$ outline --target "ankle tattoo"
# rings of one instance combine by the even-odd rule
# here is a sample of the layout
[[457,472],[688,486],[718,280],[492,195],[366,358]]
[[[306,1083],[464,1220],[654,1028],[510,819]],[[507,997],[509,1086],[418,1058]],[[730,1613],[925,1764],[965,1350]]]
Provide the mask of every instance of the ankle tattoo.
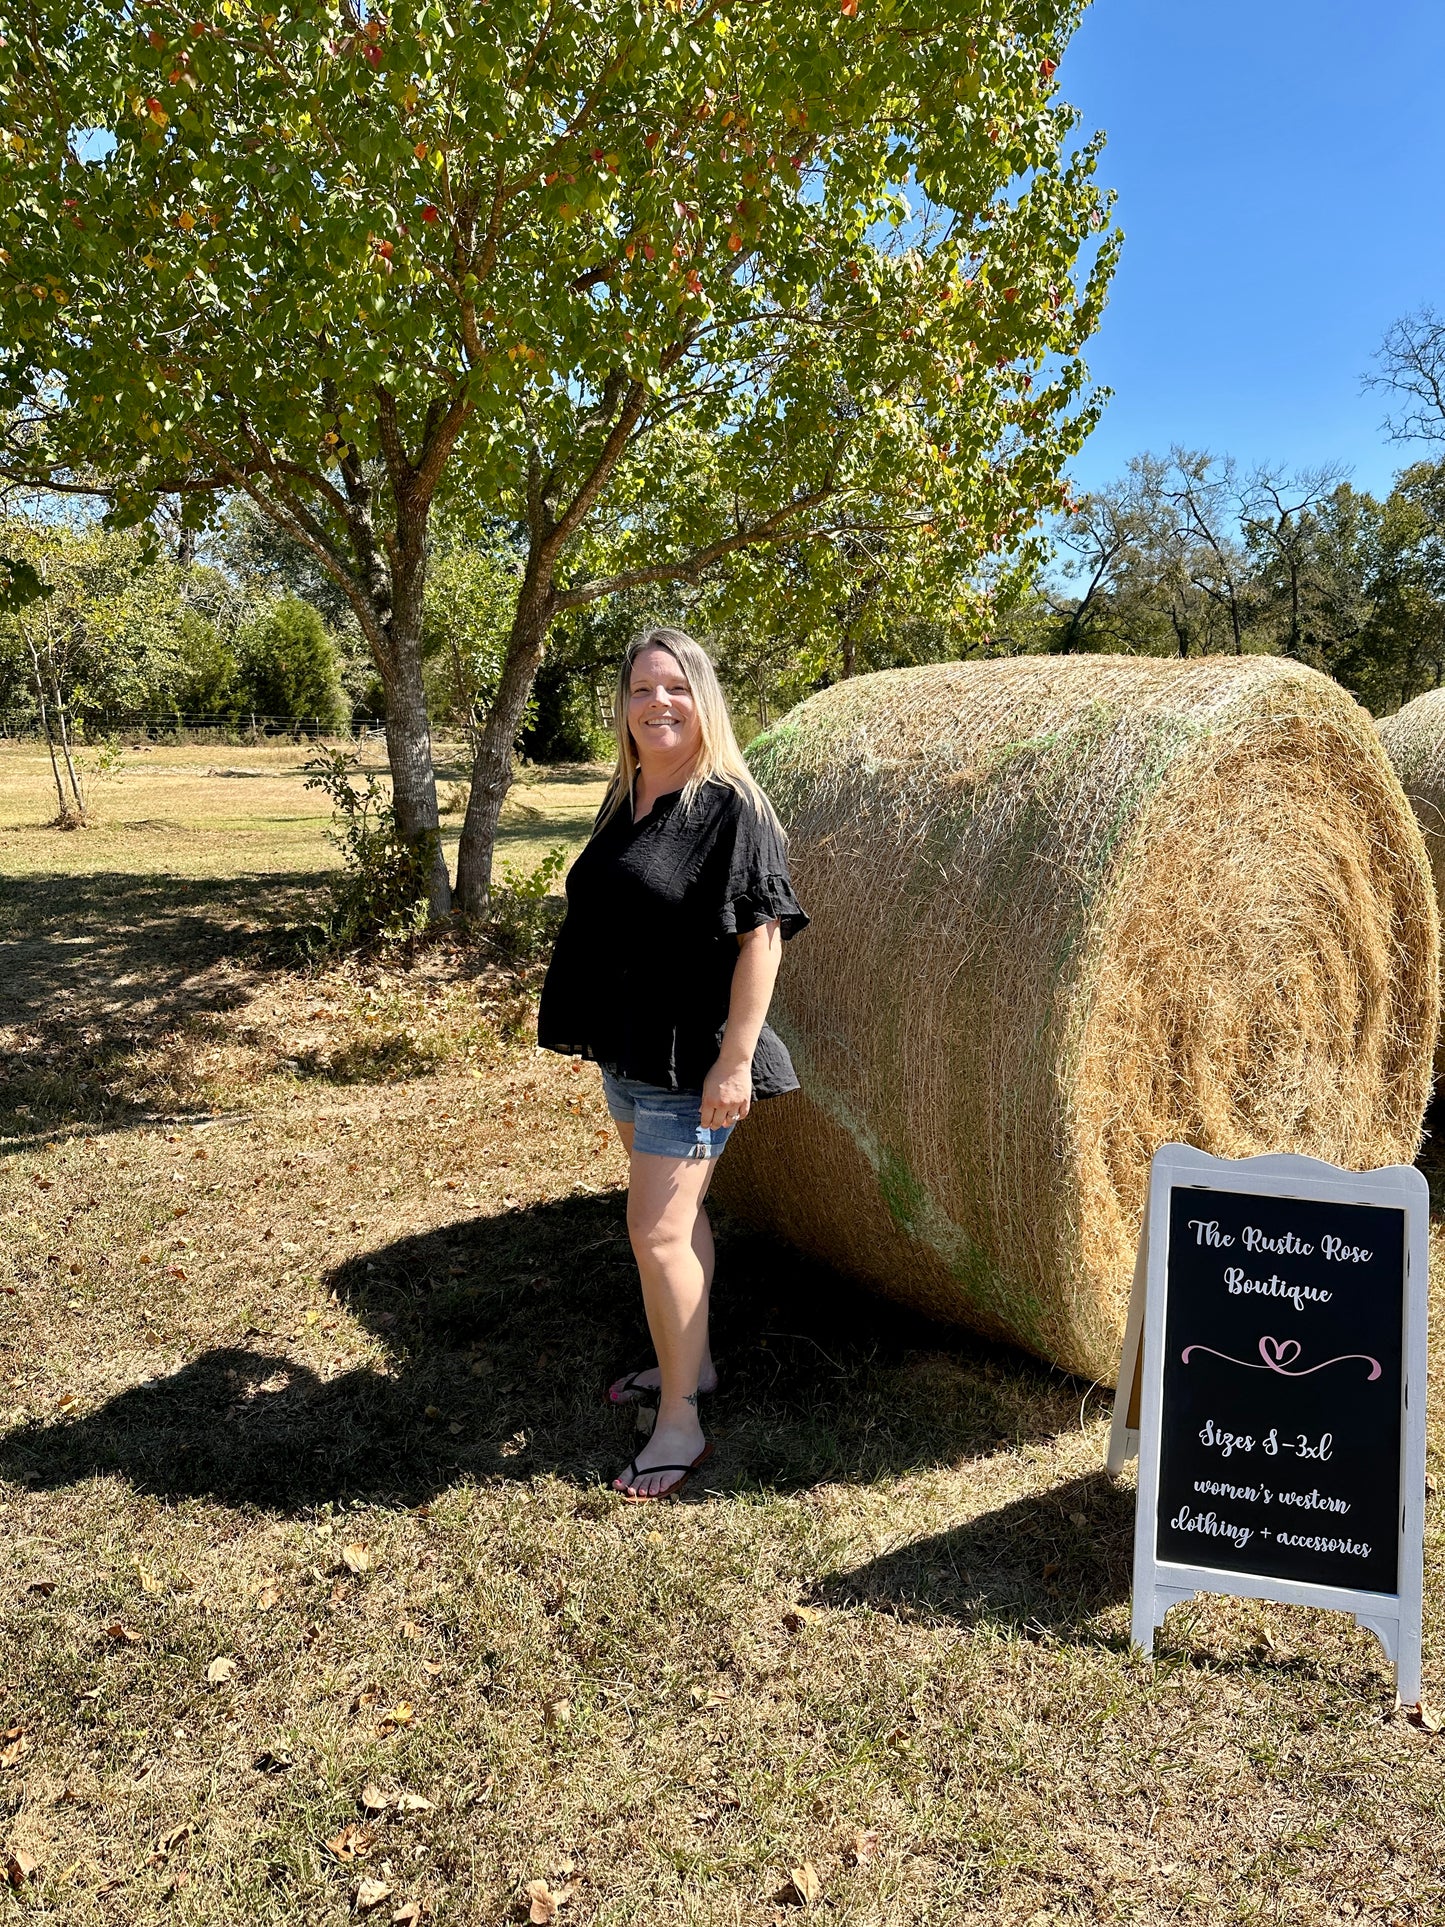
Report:
[[684,1396],[684,1401],[696,1408],[698,1404],[698,1393],[696,1392]]

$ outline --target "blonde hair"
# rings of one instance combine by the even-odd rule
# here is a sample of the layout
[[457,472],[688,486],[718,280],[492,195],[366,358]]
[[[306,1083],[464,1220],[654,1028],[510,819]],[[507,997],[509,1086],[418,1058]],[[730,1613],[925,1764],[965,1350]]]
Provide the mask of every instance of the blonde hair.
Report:
[[701,729],[701,746],[696,765],[682,792],[681,805],[686,812],[707,782],[714,781],[732,788],[750,802],[759,817],[778,822],[769,802],[748,769],[734,731],[724,695],[713,664],[704,647],[684,632],[667,626],[644,630],[629,644],[620,662],[614,710],[618,755],[596,828],[604,827],[631,796],[639,762],[628,720],[631,672],[637,657],[649,647],[661,647],[675,658],[691,691]]

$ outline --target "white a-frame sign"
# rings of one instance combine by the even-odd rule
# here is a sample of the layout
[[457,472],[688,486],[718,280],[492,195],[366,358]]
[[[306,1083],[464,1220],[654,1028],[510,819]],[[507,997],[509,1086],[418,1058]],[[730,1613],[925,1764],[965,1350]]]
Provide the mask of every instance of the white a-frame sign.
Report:
[[1358,1175],[1296,1154],[1229,1161],[1169,1144],[1155,1154],[1127,1325],[1107,1464],[1115,1473],[1136,1450],[1140,1461],[1135,1537],[1132,1638],[1147,1653],[1169,1606],[1204,1591],[1343,1610],[1377,1635],[1395,1666],[1397,1696],[1408,1705],[1420,1701],[1428,1259],[1428,1187],[1419,1172],[1400,1165]]

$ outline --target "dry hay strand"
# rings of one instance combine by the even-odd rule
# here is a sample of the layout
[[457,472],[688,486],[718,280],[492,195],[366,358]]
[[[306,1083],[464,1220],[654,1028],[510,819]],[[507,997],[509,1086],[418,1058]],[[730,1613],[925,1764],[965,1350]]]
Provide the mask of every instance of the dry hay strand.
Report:
[[[1379,735],[1419,824],[1430,861],[1438,903],[1445,905],[1445,690],[1433,690],[1419,696],[1379,723]],[[1435,1050],[1435,1079],[1445,1078],[1445,1036]]]
[[893,1297],[1095,1379],[1114,1374],[1151,1153],[1173,1140],[1231,1157],[1290,1150],[1361,1169],[1413,1157],[1429,1088],[1439,986],[1434,896],[1422,840],[1367,713],[1322,674],[1256,656],[1182,663],[1124,658],[1013,659],[885,672],[842,683],[804,702],[751,747],[750,760],[789,829],[795,881],[815,926],[787,952],[773,1017],[795,1056],[803,1091],[757,1106],[718,1168],[718,1194],[736,1213]]

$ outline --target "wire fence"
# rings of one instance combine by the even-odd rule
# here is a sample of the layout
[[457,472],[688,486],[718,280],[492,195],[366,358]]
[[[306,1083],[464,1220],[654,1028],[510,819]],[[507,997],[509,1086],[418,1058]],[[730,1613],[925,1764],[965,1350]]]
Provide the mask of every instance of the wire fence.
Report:
[[[178,713],[160,715],[137,712],[112,712],[81,716],[77,740],[84,747],[100,742],[253,746],[269,742],[346,742],[361,746],[385,741],[385,727],[379,719],[361,713],[342,725],[321,717],[306,718],[252,713],[231,717]],[[0,717],[0,741],[44,742],[46,730],[38,717]]]

